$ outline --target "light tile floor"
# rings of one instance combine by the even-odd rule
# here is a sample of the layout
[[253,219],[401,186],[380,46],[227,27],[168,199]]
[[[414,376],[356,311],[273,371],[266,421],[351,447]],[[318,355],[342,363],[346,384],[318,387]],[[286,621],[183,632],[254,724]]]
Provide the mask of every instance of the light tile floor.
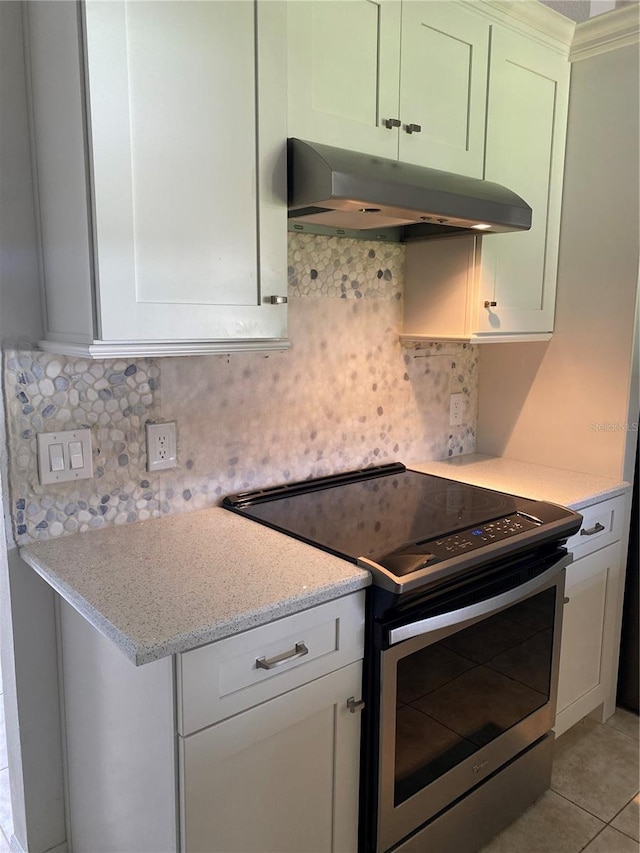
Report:
[[556,741],[551,788],[526,812],[482,849],[481,853],[601,853],[639,853],[640,791],[639,749],[640,745],[638,716],[619,708],[615,715],[604,725],[586,717]]

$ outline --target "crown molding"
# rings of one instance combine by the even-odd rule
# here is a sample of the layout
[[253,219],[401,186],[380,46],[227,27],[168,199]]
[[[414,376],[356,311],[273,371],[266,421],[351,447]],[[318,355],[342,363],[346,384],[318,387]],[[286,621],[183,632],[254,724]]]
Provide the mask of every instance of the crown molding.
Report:
[[576,23],[536,0],[466,0],[468,5],[486,16],[518,31],[525,31],[530,38],[533,33],[539,41],[566,55],[567,55],[572,44]]
[[640,4],[633,4],[595,17],[576,26],[575,33],[569,56],[571,63],[602,54],[619,48],[640,43]]

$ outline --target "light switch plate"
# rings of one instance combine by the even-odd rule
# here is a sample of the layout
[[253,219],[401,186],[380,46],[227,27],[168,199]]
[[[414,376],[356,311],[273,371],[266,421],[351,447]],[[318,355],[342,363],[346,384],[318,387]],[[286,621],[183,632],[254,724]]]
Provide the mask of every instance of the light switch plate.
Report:
[[[79,429],[77,430],[64,431],[37,434],[38,464],[38,472],[40,484],[43,485],[92,478],[93,474],[91,429]],[[73,468],[71,466],[71,456],[69,445],[75,442],[80,444],[83,465]],[[58,470],[52,470],[52,459],[59,459],[59,448],[54,448],[54,453],[50,453],[50,447],[60,445],[62,449],[62,467]]]

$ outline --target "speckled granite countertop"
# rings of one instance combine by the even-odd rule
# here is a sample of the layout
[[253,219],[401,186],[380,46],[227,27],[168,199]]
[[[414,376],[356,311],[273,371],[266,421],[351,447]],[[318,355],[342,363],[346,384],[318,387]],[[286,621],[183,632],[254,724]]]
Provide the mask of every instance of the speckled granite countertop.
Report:
[[[209,509],[26,545],[21,551],[22,558],[104,635],[113,641],[135,664],[142,664],[244,631],[369,586],[371,574],[352,564],[216,506]],[[536,499],[553,501],[577,510],[623,493],[630,487],[625,482],[479,454],[471,454],[450,459],[407,465],[415,470]]]
[[235,634],[363,588],[371,583],[370,573],[350,563],[218,507],[124,526],[114,526],[93,532],[32,544],[21,549],[22,558],[104,635],[111,640],[137,665]]
[[566,506],[577,511],[592,504],[622,494],[631,486],[627,482],[502,458],[498,458],[476,453],[454,457],[448,460],[409,464],[411,469],[537,500],[545,500]]

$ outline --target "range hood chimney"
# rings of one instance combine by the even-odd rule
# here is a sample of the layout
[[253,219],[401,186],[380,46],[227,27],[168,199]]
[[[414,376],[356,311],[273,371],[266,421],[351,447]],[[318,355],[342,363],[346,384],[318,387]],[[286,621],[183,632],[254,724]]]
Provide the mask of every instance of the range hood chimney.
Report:
[[532,211],[523,199],[500,184],[292,138],[288,142],[288,198],[290,230],[308,230],[317,233],[336,233],[368,239],[385,239],[377,232],[384,232],[397,241],[457,235],[496,233],[528,230],[531,226]]

